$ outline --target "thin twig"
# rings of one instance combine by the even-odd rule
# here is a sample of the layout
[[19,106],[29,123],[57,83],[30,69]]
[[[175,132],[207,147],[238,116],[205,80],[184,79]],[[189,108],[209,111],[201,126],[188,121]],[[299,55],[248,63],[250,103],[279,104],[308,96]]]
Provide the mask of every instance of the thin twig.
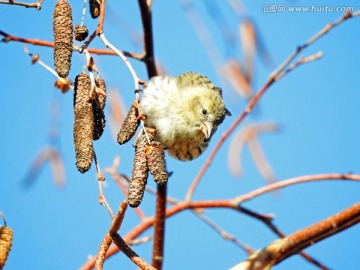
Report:
[[323,55],[322,51],[307,57],[303,57],[301,58],[296,62],[284,70],[275,77],[275,81],[277,81],[279,80],[290,72],[297,68],[299,66],[306,63],[321,59]]
[[[35,59],[37,60],[33,63],[36,63],[40,65],[45,68],[45,69],[51,73],[56,77],[59,79],[62,77],[59,77],[56,71],[50,67],[40,60],[39,59]],[[34,57],[35,55],[32,54],[27,48],[26,44],[24,44],[24,49],[25,53],[29,55],[30,57]]]
[[[213,223],[198,209],[190,209],[194,214],[218,233],[226,240],[230,241],[241,248],[248,253],[250,252],[250,248],[245,248],[248,247],[233,236],[220,227]],[[273,220],[273,215],[265,215],[257,213],[241,206],[237,205],[234,209],[242,213],[258,220],[262,222],[274,232],[278,236],[282,238],[286,236],[274,225]],[[325,270],[329,270],[329,268],[318,261],[302,250],[299,254],[305,259],[309,262],[317,266],[321,269]],[[175,204],[180,203],[180,200],[171,197],[167,197],[167,202],[171,204]],[[156,196],[156,191],[150,187],[146,186],[146,191]],[[129,180],[126,181],[127,185]],[[122,176],[125,178],[126,179],[126,176]]]
[[[269,215],[263,215],[252,211],[239,205],[238,204],[237,208],[239,211],[258,220],[262,222],[272,231],[278,236],[282,238],[283,238],[287,236],[283,233],[277,228],[273,222],[273,217]],[[311,263],[323,270],[329,270],[329,268],[315,259],[304,251],[300,251],[299,254],[300,255],[306,260]]]
[[95,264],[94,266],[95,270],[101,270],[103,269],[103,265],[105,260],[107,251],[108,251],[110,246],[112,242],[112,239],[108,233],[107,233],[103,239],[103,240],[99,248],[97,255],[95,259]]
[[153,37],[152,24],[151,1],[142,0],[138,0],[141,16],[143,28],[144,51],[144,60],[146,64],[148,74],[149,78],[158,75],[158,73],[155,62],[154,53]]
[[[203,176],[211,164],[214,158],[224,142],[236,128],[251,111],[271,85],[275,82],[277,78],[288,66],[298,55],[301,51],[310,45],[323,36],[336,26],[348,19],[355,17],[360,15],[360,11],[352,13],[346,13],[339,19],[333,23],[327,25],[319,32],[311,38],[303,45],[298,47],[293,54],[280,65],[270,76],[267,81],[261,89],[249,102],[245,109],[230,127],[221,137],[220,139],[204,164],[201,168],[191,184],[185,197],[186,200],[190,200],[198,185]],[[316,57],[315,59],[310,60],[312,61],[317,59]]]
[[100,167],[95,151],[94,154],[94,160],[96,167],[97,173],[97,177],[99,188],[99,203],[107,208],[108,211],[111,218],[114,219],[114,215],[110,206],[107,201],[105,196],[103,193],[102,185],[105,180],[105,178],[102,173]]
[[239,196],[234,199],[234,205],[238,205],[259,196],[269,192],[273,191],[296,184],[310,182],[318,181],[339,180],[343,180],[360,181],[360,175],[345,173],[347,174],[339,174],[335,173],[333,174],[323,174],[309,175],[291,178],[286,180],[281,181],[265,186],[243,195]]
[[98,27],[97,28],[89,37],[83,44],[82,47],[87,48],[90,44],[95,38],[95,37],[100,35],[103,31],[105,15],[106,4],[106,0],[102,0],[100,6],[100,11],[98,23]]
[[217,225],[208,218],[205,216],[194,211],[192,212],[206,224],[220,235],[224,239],[233,243],[237,246],[241,248],[243,250],[249,255],[250,255],[255,251],[247,245],[238,240],[237,238],[227,232],[219,226]]
[[85,14],[86,12],[87,0],[84,0],[84,3],[82,13],[80,26],[83,26],[84,24]]
[[222,147],[223,143],[237,127],[243,120],[252,110],[255,105],[256,105],[258,101],[274,81],[273,80],[267,82],[262,88],[250,101],[246,108],[225,133],[223,134],[213,150],[204,164],[201,168],[191,184],[185,197],[185,200],[190,201],[194,192],[203,176],[211,164],[218,151]]
[[[54,43],[49,41],[41,40],[37,39],[23,38],[11,35],[4,32],[0,30],[0,35],[4,36],[4,38],[1,42],[8,42],[12,41],[25,43],[35,45],[37,46],[52,47],[54,46]],[[87,48],[88,52],[93,54],[106,55],[117,55],[114,51],[110,50],[101,49],[95,48]],[[125,56],[138,60],[143,61],[144,59],[144,54],[139,54],[120,50]],[[73,45],[73,51],[80,51],[80,53],[83,49],[83,46],[79,46]]]
[[16,2],[8,0],[9,1],[3,0],[1,0],[0,3],[1,4],[15,5],[22,6],[28,8],[36,8],[38,11],[41,10],[41,4],[43,1],[44,0],[33,3]]
[[[164,246],[165,222],[166,196],[167,190],[167,186],[166,184],[162,186],[158,186],[156,204],[154,234],[154,242],[153,249],[152,264],[158,269],[162,269],[163,256]],[[138,0],[143,28],[144,54],[144,59],[146,66],[149,79],[150,78],[158,75],[158,73],[155,62],[154,53],[153,32],[152,29],[152,18],[151,7],[152,1]],[[146,128],[144,128],[145,133],[146,135]]]
[[[340,180],[348,181],[348,180],[360,182],[360,175],[350,174],[321,174],[317,175],[313,175],[303,176],[282,181],[283,182],[274,183],[253,191],[253,192],[231,199],[219,200],[197,201],[184,201],[166,209],[166,219],[178,213],[188,209],[211,208],[227,208],[239,211],[239,204],[251,199],[255,198],[266,193],[292,185],[301,183],[317,181]],[[154,216],[142,220],[139,224],[123,237],[124,241],[128,242],[136,238],[148,229],[153,226],[155,220]],[[95,262],[94,258],[91,258],[80,268],[84,270],[93,268]],[[110,247],[106,255],[107,258],[118,252],[118,247]]]
[[133,262],[143,270],[158,270],[152,266],[143,259],[128,245],[126,243],[123,239],[119,234],[116,233],[111,235],[113,241],[116,246]]
[[357,11],[352,13],[350,12],[345,13],[343,16],[334,22],[328,24],[306,42],[303,44],[297,47],[295,51],[270,75],[269,81],[276,77],[306,48],[312,44],[326,34],[331,30],[346,20],[360,15],[360,11]]
[[[233,242],[233,243],[241,248],[243,248],[247,254],[250,249],[245,248],[246,245],[244,244],[222,228],[217,225],[204,215],[202,209],[190,209],[193,213],[196,216],[201,220],[211,227],[215,232],[219,233],[221,237],[222,237],[226,240]],[[126,177],[128,176],[122,175],[117,174],[112,176],[117,178],[118,179],[114,179],[120,186],[124,186],[122,184],[118,183],[118,181],[122,182],[120,178],[123,178],[126,185],[128,185],[130,180]],[[167,196],[166,199],[167,203],[174,205],[175,204],[180,203],[180,200]],[[151,194],[155,196],[156,196],[156,190],[148,186],[146,186],[145,190]],[[248,213],[242,212],[244,213],[251,216],[252,215]],[[264,218],[265,220],[265,216],[263,216]]]
[[105,37],[104,33],[100,33],[102,34],[99,34],[100,39],[101,39],[106,47],[109,48],[114,51],[117,55],[121,57],[121,58],[124,62],[129,70],[134,80],[134,90],[139,89],[139,81],[140,81],[136,73],[131,64],[123,53],[110,43]]
[[149,242],[149,241],[153,239],[153,237],[151,236],[146,236],[141,238],[135,239],[129,242],[130,247],[131,246],[138,245]]
[[245,270],[268,269],[272,266],[277,264],[307,247],[336,234],[360,222],[360,203],[356,203],[348,208],[328,218],[310,226],[269,244],[268,246],[256,252],[245,261],[232,268],[234,270]]
[[101,244],[96,257],[94,260],[95,260],[95,265],[94,265],[96,270],[100,270],[103,269],[103,264],[106,257],[106,254],[112,242],[112,238],[111,236],[112,234],[116,234],[117,232],[120,228],[124,218],[125,213],[127,208],[127,204],[124,200],[120,205],[116,216],[113,220],[110,228],[108,232],[105,236]]
[[95,96],[96,86],[94,73],[92,72],[96,71],[97,73],[97,68],[94,62],[94,60],[86,48],[83,48],[82,51],[85,55],[86,56],[87,64],[86,68],[87,68],[89,72],[90,82],[90,90],[89,97],[91,101]]
[[166,208],[167,186],[166,184],[162,185],[157,185],[156,206],[155,220],[154,227],[154,238],[153,245],[152,264],[155,268],[161,270],[163,263],[164,244],[165,236],[165,223],[166,217],[165,212]]

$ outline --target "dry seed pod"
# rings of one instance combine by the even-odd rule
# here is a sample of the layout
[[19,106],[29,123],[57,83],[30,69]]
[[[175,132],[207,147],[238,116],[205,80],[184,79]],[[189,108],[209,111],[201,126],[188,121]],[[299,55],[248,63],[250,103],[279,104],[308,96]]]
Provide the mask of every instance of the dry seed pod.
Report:
[[9,227],[5,226],[0,226],[0,269],[3,269],[4,266],[11,248],[13,235],[13,231]]
[[71,7],[66,0],[59,0],[56,4],[54,9],[53,18],[54,49],[54,60],[55,68],[59,76],[65,78],[68,74],[70,69],[71,63],[71,59],[73,46],[72,42],[73,38],[72,13]]
[[96,99],[94,100],[92,104],[93,108],[94,120],[94,127],[93,140],[98,140],[101,136],[104,130],[106,121],[105,118],[104,110],[106,102],[106,86],[105,81],[101,78],[99,77],[95,79],[96,87],[97,87],[99,91],[96,95]]
[[92,18],[97,18],[100,14],[100,6],[102,1],[100,0],[89,0],[90,9],[90,13]]
[[85,40],[88,35],[88,30],[86,26],[84,25],[75,25],[74,30],[74,34],[75,40],[80,41],[81,41]]
[[129,185],[128,192],[128,204],[132,207],[138,207],[141,203],[147,181],[148,175],[148,170],[146,158],[146,153],[145,153],[148,143],[146,136],[143,134],[138,140],[135,147],[135,152],[133,166],[132,177]]
[[83,173],[89,170],[91,166],[92,160],[94,155],[93,144],[94,120],[94,116],[92,106],[89,102],[89,97],[91,85],[90,79],[88,75],[83,72],[77,76],[75,80],[74,97],[74,141],[76,157],[76,165],[79,171]]
[[62,93],[66,93],[71,87],[71,80],[68,78],[60,78],[55,81],[55,87],[57,87]]
[[31,64],[36,64],[38,61],[40,56],[38,55],[40,54],[34,54],[36,55],[32,55],[31,60]]
[[166,184],[168,180],[168,174],[166,170],[165,157],[164,150],[160,143],[156,142],[148,146],[146,151],[147,161],[148,167],[150,172],[153,176],[154,180],[157,184],[162,185]]
[[134,135],[140,123],[139,117],[139,113],[137,108],[138,104],[138,100],[135,100],[131,106],[131,107],[125,119],[117,136],[117,141],[119,144],[123,144],[129,141]]

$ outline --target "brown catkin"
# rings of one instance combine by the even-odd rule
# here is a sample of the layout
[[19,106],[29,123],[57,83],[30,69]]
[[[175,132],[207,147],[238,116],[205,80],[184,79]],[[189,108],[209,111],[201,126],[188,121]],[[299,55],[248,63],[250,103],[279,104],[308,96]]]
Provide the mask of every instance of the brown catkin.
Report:
[[119,144],[123,144],[129,141],[134,135],[140,123],[139,117],[139,113],[137,108],[138,106],[138,100],[135,100],[131,106],[131,107],[125,119],[117,136],[117,141]]
[[166,184],[168,180],[168,174],[166,170],[165,157],[164,150],[160,143],[155,142],[148,146],[146,153],[148,167],[150,172],[153,176],[154,180],[157,184],[162,185]]
[[98,140],[101,136],[103,133],[105,126],[106,121],[105,118],[104,110],[106,103],[106,86],[105,81],[101,78],[99,77],[95,79],[96,87],[99,88],[101,94],[97,93],[96,96],[95,100],[92,102],[94,118],[94,127],[93,140]]
[[53,23],[54,45],[54,62],[55,68],[59,76],[65,78],[69,73],[70,68],[71,64],[71,60],[73,45],[72,41],[73,39],[72,13],[71,7],[66,0],[59,0],[56,4],[54,9],[53,16]]
[[94,155],[93,144],[94,120],[94,116],[93,112],[92,105],[89,101],[89,97],[91,85],[90,79],[88,75],[83,72],[77,76],[75,80],[74,95],[74,140],[76,159],[76,165],[79,171],[83,173],[89,170],[91,166],[92,160]]
[[75,40],[80,41],[81,41],[85,40],[88,35],[88,30],[86,26],[84,25],[75,25],[74,30],[74,34]]
[[145,153],[147,145],[147,139],[145,135],[142,135],[137,142],[135,148],[136,148],[134,158],[132,176],[129,186],[128,191],[128,204],[132,207],[138,207],[141,203],[147,181],[148,175],[148,169],[146,159],[146,153]]
[[102,1],[100,0],[89,0],[90,12],[92,18],[97,18],[100,14],[100,6]]
[[[133,166],[132,177],[129,185],[128,192],[128,204],[132,207],[138,207],[141,203],[147,181],[148,175],[149,170],[147,164],[146,152],[148,145],[148,141],[146,135],[142,134],[136,142],[135,147],[135,152]],[[149,139],[152,140],[155,134],[148,132]]]
[[11,248],[13,236],[13,232],[10,227],[4,226],[0,226],[0,269],[3,269],[4,266]]

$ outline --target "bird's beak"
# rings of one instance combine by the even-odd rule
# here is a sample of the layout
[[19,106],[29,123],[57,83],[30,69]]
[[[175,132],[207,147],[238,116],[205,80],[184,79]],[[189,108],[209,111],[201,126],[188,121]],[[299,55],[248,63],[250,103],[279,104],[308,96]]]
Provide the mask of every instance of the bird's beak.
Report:
[[209,139],[211,136],[213,127],[211,123],[207,122],[202,122],[200,125],[200,129],[203,133],[204,134],[206,139]]
[[225,113],[227,116],[231,116],[232,115],[230,111],[226,108],[225,109]]

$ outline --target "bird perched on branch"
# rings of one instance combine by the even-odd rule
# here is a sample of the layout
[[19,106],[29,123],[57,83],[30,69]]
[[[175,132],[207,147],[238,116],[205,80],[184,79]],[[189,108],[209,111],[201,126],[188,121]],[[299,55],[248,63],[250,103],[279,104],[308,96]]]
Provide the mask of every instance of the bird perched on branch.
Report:
[[226,115],[230,116],[231,114],[227,109],[222,98],[222,93],[221,88],[216,87],[206,76],[191,72],[187,72],[177,77],[163,76],[157,76],[152,78],[143,90],[143,96],[140,103],[140,109],[142,114],[146,116],[145,127],[154,128],[158,131],[155,138],[165,148],[171,156],[183,161],[188,161],[196,158],[201,155],[208,145],[211,138],[219,126],[223,121]]

